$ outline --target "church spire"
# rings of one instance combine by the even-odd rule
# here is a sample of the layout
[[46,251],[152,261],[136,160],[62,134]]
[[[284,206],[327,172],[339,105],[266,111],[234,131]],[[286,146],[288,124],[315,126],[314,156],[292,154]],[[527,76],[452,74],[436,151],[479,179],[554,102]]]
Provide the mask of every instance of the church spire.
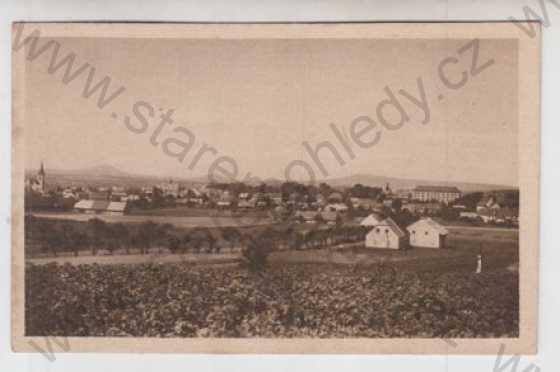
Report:
[[45,175],[44,166],[43,162],[41,162],[41,166],[39,172],[39,174],[44,176]]

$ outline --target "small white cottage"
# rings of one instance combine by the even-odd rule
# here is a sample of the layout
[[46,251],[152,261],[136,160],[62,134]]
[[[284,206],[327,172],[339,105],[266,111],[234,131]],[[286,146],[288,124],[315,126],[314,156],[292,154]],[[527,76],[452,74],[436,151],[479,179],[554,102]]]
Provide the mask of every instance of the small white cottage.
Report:
[[365,246],[369,248],[375,248],[398,249],[405,248],[406,240],[406,234],[391,218],[387,218],[372,228],[366,236]]
[[370,214],[361,221],[360,224],[362,226],[373,227],[379,224],[382,220],[382,219],[379,215],[375,214]]
[[409,242],[411,247],[436,248],[445,248],[445,239],[448,234],[448,230],[438,223],[430,218],[423,218],[412,224],[407,227],[407,230],[409,234]]

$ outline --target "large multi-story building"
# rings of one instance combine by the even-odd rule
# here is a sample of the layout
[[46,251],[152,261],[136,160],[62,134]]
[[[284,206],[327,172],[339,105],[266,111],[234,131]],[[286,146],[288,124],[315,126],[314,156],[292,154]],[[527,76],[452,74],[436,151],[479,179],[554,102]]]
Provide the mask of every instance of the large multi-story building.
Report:
[[436,201],[446,203],[452,202],[457,199],[461,196],[461,191],[457,187],[451,186],[418,186],[411,191],[412,199],[422,201]]

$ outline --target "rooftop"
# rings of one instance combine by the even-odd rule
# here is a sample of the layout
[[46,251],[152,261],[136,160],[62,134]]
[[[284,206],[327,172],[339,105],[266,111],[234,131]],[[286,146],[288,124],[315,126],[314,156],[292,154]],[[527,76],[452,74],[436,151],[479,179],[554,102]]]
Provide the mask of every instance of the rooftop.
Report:
[[374,229],[379,228],[387,227],[391,229],[397,236],[402,238],[402,237],[406,236],[405,232],[401,229],[395,221],[389,217],[388,217],[374,227]]

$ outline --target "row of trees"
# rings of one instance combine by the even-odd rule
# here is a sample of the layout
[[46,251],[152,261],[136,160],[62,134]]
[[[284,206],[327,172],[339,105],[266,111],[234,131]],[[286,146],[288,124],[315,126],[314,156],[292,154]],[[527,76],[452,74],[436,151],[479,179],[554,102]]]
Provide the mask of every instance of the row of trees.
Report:
[[272,184],[260,183],[252,185],[241,182],[233,183],[212,183],[207,187],[228,191],[235,195],[242,192],[246,192],[253,193],[257,192],[264,193],[270,192],[281,193],[284,201],[288,200],[290,195],[297,194],[301,200],[297,201],[315,201],[318,195],[323,196],[326,200],[333,192],[341,192],[345,200],[350,197],[370,198],[375,199],[383,197],[383,189],[380,187],[372,187],[360,184],[354,184],[351,188],[344,190],[339,190],[324,182],[317,185],[311,184],[306,184],[290,181]]
[[118,223],[110,224],[98,218],[93,218],[85,224],[72,221],[57,221],[26,216],[25,226],[26,234],[26,243],[39,243],[42,253],[50,253],[55,256],[60,252],[66,252],[71,251],[77,257],[80,250],[90,249],[92,255],[96,255],[100,249],[105,249],[112,255],[117,249],[124,249],[127,255],[132,247],[137,247],[143,255],[148,253],[153,245],[164,237],[173,227],[169,224],[158,224],[151,221],[145,222],[134,227],[129,224]]
[[63,198],[61,194],[58,194],[53,191],[51,191],[44,195],[30,190],[26,190],[24,198],[24,208],[27,210],[68,210],[72,209],[77,199],[69,198]]
[[213,229],[200,227],[191,230],[181,235],[169,224],[160,224],[149,221],[138,224],[108,223],[95,217],[84,224],[73,221],[58,221],[27,216],[26,223],[26,243],[34,243],[39,245],[43,253],[50,253],[55,257],[61,252],[72,252],[77,257],[80,250],[90,250],[92,255],[97,255],[101,248],[112,254],[119,249],[130,255],[132,247],[142,254],[147,254],[156,246],[161,252],[164,247],[171,253],[221,253],[224,248],[232,252],[238,247],[243,251],[252,246],[266,246],[266,251],[293,249],[311,249],[348,242],[355,242],[363,240],[367,230],[360,226],[338,226],[329,227],[319,224],[310,229],[302,230],[293,225],[280,227],[254,228],[237,228],[231,226]]

